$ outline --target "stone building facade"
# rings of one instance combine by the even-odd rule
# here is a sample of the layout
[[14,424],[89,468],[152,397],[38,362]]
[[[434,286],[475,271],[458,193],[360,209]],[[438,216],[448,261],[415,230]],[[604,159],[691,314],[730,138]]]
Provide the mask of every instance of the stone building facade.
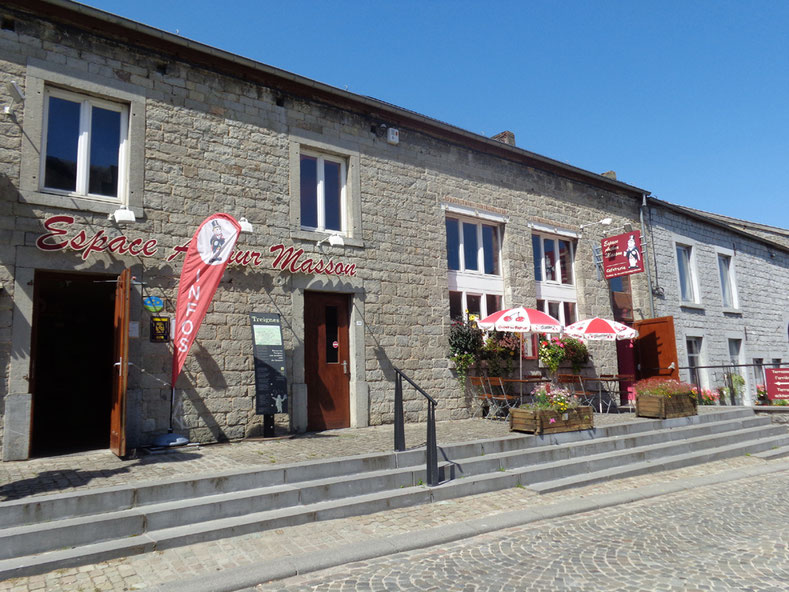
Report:
[[[753,404],[756,384],[764,382],[763,368],[789,363],[789,295],[785,287],[789,284],[789,249],[780,238],[786,235],[786,230],[760,225],[755,229],[747,222],[698,211],[650,198],[648,219],[653,251],[657,253],[654,280],[656,316],[674,316],[678,359],[682,378],[700,382],[702,387],[713,389],[726,385],[724,373],[734,371],[745,379],[745,394],[737,399],[740,404]],[[718,367],[692,370],[694,365]]]
[[[611,178],[591,173],[366,97],[358,96],[65,0],[26,2],[11,0],[0,7],[0,102],[14,106],[11,115],[0,116],[0,283],[0,436],[5,461],[65,450],[71,446],[106,445],[113,378],[113,288],[120,272],[131,269],[130,331],[124,431],[130,448],[148,444],[169,427],[171,344],[150,341],[151,316],[172,316],[182,257],[178,252],[208,215],[219,212],[249,219],[255,232],[242,235],[177,384],[173,427],[193,441],[208,442],[260,435],[261,417],[255,413],[255,386],[249,313],[275,313],[281,316],[290,406],[277,420],[296,432],[315,428],[310,417],[313,343],[310,296],[340,295],[347,336],[346,380],[347,426],[363,426],[393,421],[393,367],[399,367],[439,401],[438,419],[467,418],[471,404],[447,360],[452,291],[462,306],[549,306],[553,286],[535,280],[534,235],[561,249],[570,244],[570,285],[562,288],[573,302],[557,309],[580,318],[612,315],[609,285],[597,275],[592,250],[605,229],[592,223],[611,216],[613,228],[637,224],[644,191]],[[449,270],[447,221],[480,237],[481,273]],[[650,314],[646,277],[633,275],[632,298],[636,319]],[[595,350],[595,362],[602,370],[617,371],[614,349],[604,344]],[[425,407],[419,394],[406,392],[406,419],[424,419]],[[498,269],[488,274],[485,244],[495,244]],[[143,307],[144,297],[162,298],[165,310],[153,314]],[[292,247],[300,262],[286,265],[276,257]],[[134,224],[116,223],[117,209],[134,212]],[[24,93],[24,101],[14,103],[11,81]],[[481,280],[480,295],[459,284]]]

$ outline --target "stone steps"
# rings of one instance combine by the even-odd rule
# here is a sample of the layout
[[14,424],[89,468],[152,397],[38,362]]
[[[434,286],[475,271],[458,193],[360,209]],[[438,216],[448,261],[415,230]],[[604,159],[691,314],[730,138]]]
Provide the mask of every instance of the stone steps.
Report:
[[687,418],[638,422],[538,437],[523,435],[442,446],[439,455],[442,484],[431,489],[420,485],[425,479],[424,448],[400,453],[382,453],[180,479],[38,497],[0,504],[0,579],[36,573],[160,549],[326,519],[351,516],[524,485],[543,492],[744,454],[789,447],[789,432],[746,409],[730,409]]

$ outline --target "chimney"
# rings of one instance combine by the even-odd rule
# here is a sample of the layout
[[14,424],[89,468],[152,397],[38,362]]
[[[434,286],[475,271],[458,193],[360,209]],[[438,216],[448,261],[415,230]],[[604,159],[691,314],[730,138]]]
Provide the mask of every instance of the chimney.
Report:
[[511,146],[516,146],[515,137],[513,132],[509,131],[505,131],[498,134],[494,135],[491,139],[498,141]]
[[617,180],[617,176],[615,171],[611,170],[600,174],[602,175],[601,176],[608,178],[608,179]]

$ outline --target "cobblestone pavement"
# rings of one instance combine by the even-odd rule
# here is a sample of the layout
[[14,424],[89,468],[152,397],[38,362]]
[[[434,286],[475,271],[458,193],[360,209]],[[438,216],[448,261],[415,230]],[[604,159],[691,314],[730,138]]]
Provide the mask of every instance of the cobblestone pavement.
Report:
[[255,587],[256,592],[430,590],[463,592],[592,590],[599,591],[743,591],[786,591],[789,587],[789,506],[782,502],[789,485],[789,472],[784,472],[709,486],[616,507],[531,524],[448,544],[352,564]]
[[[271,465],[353,455],[372,452],[387,452],[393,450],[393,425],[385,425],[358,429],[333,430],[302,435],[287,439],[244,441],[222,444],[183,447],[161,454],[142,454],[130,460],[120,460],[108,450],[99,450],[76,454],[14,462],[0,462],[0,501],[75,490],[79,488],[104,487],[204,473],[238,470]],[[501,437],[509,434],[507,421],[470,419],[437,422],[438,445],[477,439]],[[423,446],[426,438],[426,424],[405,424],[406,443],[409,448]],[[600,426],[623,422],[646,421],[631,414],[595,414],[595,425]]]
[[[541,495],[525,488],[516,488],[424,505],[397,509],[367,515],[307,524],[192,545],[73,568],[58,570],[50,573],[0,582],[0,592],[32,592],[40,590],[52,590],[74,592],[92,592],[141,590],[169,582],[209,576],[226,569],[248,566],[261,562],[319,551],[328,551],[349,544],[359,544],[378,539],[505,513],[521,508],[529,508],[571,501],[577,498],[607,493],[614,494],[625,490],[706,475],[713,475],[729,470],[763,465],[766,461],[753,457],[745,456],[672,471],[659,472],[570,490]],[[731,500],[725,496],[717,496],[712,504],[725,514]],[[588,544],[583,537],[596,536],[583,528],[584,534],[578,541],[579,548],[587,548]],[[622,512],[615,510],[609,515],[612,522],[620,521]],[[451,580],[439,583],[435,590],[447,590]],[[344,588],[338,583],[339,589],[362,590],[379,588],[352,587]],[[280,584],[272,584],[266,590],[280,590]],[[520,557],[522,553],[519,549],[509,556]],[[307,584],[295,583],[296,589]],[[419,589],[409,585],[402,589]],[[481,587],[469,590],[486,590]]]

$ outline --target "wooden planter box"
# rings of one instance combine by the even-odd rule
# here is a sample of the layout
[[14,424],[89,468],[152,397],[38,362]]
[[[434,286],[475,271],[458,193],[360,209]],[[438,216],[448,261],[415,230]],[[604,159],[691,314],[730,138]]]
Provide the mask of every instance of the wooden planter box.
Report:
[[582,406],[577,408],[569,410],[563,414],[548,410],[536,410],[516,408],[510,409],[509,416],[510,430],[539,434],[548,434],[560,432],[573,431],[593,428],[594,416],[592,406]]
[[642,417],[646,417],[663,419],[697,415],[697,401],[695,396],[690,393],[685,394],[679,394],[668,397],[641,394],[636,397],[636,415]]

